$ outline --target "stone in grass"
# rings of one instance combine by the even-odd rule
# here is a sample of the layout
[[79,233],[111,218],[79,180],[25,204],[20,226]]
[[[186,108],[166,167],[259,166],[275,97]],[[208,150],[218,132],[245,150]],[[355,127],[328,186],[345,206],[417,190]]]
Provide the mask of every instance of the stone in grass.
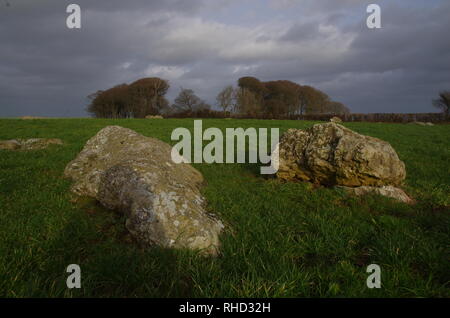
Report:
[[51,145],[62,145],[63,143],[61,139],[56,139],[32,138],[34,139],[17,139],[2,141],[0,141],[0,149],[5,150],[41,150],[46,148]]
[[353,188],[340,186],[338,188],[342,189],[351,195],[360,196],[371,194],[374,195],[379,195],[387,197],[395,200],[401,202],[408,204],[413,204],[416,202],[412,199],[401,189],[391,186],[375,187],[365,186]]
[[200,193],[200,187],[204,181],[201,173],[188,164],[173,164],[171,157],[171,146],[159,140],[143,136],[131,130],[117,126],[110,126],[103,129],[87,142],[81,153],[65,168],[65,175],[75,180],[72,189],[76,194],[95,198],[107,208],[120,211],[126,215],[126,227],[137,240],[146,245],[156,245],[169,248],[184,248],[201,251],[206,254],[217,255],[220,245],[219,236],[224,226],[214,215],[207,213],[205,207],[206,201]]
[[330,120],[330,122],[337,123],[341,123],[344,121],[340,118],[335,116],[336,117],[332,117]]
[[290,129],[281,138],[278,148],[279,158],[279,169],[277,173],[278,178],[289,181],[303,181],[330,186],[338,185],[351,187],[370,186],[375,186],[379,187],[387,185],[397,186],[401,184],[406,176],[405,165],[399,158],[396,152],[388,142],[372,137],[361,135],[341,125],[334,123],[318,124],[307,130]]
[[410,122],[410,124],[412,124],[422,126],[435,126],[434,124],[430,122],[425,122],[427,123],[423,122],[415,121],[414,122]]
[[21,146],[18,140],[7,140],[3,141],[0,141],[0,149],[3,150],[16,150],[20,149]]

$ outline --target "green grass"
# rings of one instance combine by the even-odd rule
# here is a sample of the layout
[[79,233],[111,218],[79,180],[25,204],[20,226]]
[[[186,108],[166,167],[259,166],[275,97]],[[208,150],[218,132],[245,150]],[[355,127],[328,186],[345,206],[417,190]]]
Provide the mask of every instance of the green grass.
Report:
[[[87,140],[107,125],[117,124],[170,143],[171,131],[177,127],[193,127],[193,120],[105,120],[83,119],[26,120],[0,119],[0,139],[43,137],[64,139],[65,147],[53,146],[47,150],[26,152],[0,151],[0,296],[5,297],[450,297],[449,247],[450,213],[450,125],[426,127],[412,125],[367,123],[344,124],[355,131],[389,141],[406,164],[408,175],[404,189],[419,201],[414,207],[375,196],[360,198],[348,197],[338,190],[313,187],[305,183],[287,183],[261,177],[255,165],[195,165],[208,181],[203,191],[209,203],[209,209],[221,217],[228,227],[221,237],[222,255],[217,258],[204,258],[193,252],[168,250],[159,248],[141,249],[134,243],[125,229],[123,216],[107,210],[88,198],[75,202],[69,191],[71,181],[63,178],[63,171],[68,162],[74,159]],[[239,120],[203,120],[203,127],[260,127],[264,128],[279,127],[283,131],[289,128],[308,128],[314,122]],[[71,263],[80,264],[82,273],[82,290],[66,289],[66,267]],[[382,268],[382,289],[371,290],[366,287],[366,267],[374,262]]]

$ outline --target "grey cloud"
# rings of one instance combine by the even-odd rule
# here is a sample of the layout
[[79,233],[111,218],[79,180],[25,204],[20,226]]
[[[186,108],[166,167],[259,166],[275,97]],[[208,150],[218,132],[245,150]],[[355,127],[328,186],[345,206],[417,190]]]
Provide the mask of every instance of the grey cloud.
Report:
[[[246,9],[253,7],[262,16],[258,25],[241,25],[231,22],[215,22],[210,16],[225,7],[240,15],[239,1],[170,0],[102,1],[75,0],[83,9],[83,29],[69,31],[65,26],[65,7],[73,1],[44,0],[40,1],[10,1],[11,7],[0,6],[0,116],[38,115],[55,116],[84,116],[87,94],[142,77],[156,75],[169,78],[172,86],[168,96],[173,99],[181,86],[191,88],[212,104],[217,93],[225,85],[233,84],[240,76],[253,75],[265,80],[286,79],[317,86],[358,112],[380,112],[433,111],[430,101],[441,89],[450,88],[450,44],[446,39],[450,24],[447,16],[450,6],[446,1],[429,1],[434,5],[425,6],[423,1],[413,0],[407,4],[380,0],[383,10],[383,30],[368,30],[365,26],[365,6],[372,1],[340,0],[320,0],[286,1],[276,9],[277,16],[285,15],[287,19],[270,20],[275,9],[263,8],[259,1],[246,1]],[[348,47],[341,44],[351,38]],[[298,15],[291,13],[297,9]]]
[[318,37],[316,36],[321,36],[319,32],[319,25],[316,21],[316,23],[312,22],[307,22],[309,23],[297,24],[292,27],[280,38],[281,40],[290,41],[302,41],[310,39],[315,39]]

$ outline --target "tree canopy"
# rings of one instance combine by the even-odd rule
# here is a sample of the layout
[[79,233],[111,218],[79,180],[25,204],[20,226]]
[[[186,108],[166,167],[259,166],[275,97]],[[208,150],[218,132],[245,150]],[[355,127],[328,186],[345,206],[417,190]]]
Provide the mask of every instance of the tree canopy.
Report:
[[[243,77],[238,80],[236,89],[231,85],[224,88],[216,97],[217,106],[225,113],[235,112],[247,117],[282,118],[298,115],[313,114],[345,114],[350,112],[346,106],[339,102],[331,100],[327,94],[311,86],[303,85],[287,80],[282,80],[263,82],[254,77]],[[98,91],[89,96],[90,102],[87,109],[93,116],[101,118],[143,118],[149,115],[170,115],[182,113],[186,115],[201,112],[205,115],[212,107],[195,94],[193,90],[181,88],[180,92],[171,106],[165,97],[170,86],[168,81],[158,78],[152,77],[140,79],[130,84],[121,84],[104,91]],[[441,99],[434,102],[436,106],[445,109],[444,105],[448,105],[448,92],[441,94]]]
[[168,102],[165,97],[165,95],[170,87],[168,82],[159,78],[144,78],[134,82],[130,85],[124,84],[119,85],[104,91],[98,91],[88,97],[91,101],[87,109],[88,112],[99,118],[143,118],[148,115],[159,115],[162,109],[168,106]]
[[236,101],[236,108],[238,112],[247,115],[261,115],[276,118],[285,116],[309,114],[342,114],[350,112],[348,108],[340,102],[332,101],[328,95],[321,91],[310,86],[303,86],[291,81],[285,80],[262,82],[254,77],[243,77],[238,80],[238,89]]

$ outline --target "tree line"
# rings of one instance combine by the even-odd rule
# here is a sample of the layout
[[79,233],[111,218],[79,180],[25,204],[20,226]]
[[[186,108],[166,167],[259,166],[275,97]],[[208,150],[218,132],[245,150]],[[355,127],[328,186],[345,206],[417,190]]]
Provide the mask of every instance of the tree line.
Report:
[[254,77],[243,77],[238,80],[238,87],[229,86],[223,89],[217,96],[217,103],[223,111],[231,111],[251,117],[258,117],[262,115],[266,117],[277,118],[287,117],[295,115],[314,114],[343,114],[351,112],[344,104],[331,100],[327,94],[311,86],[303,86],[291,81],[284,80],[263,82]]
[[[250,118],[291,118],[306,115],[323,114],[344,115],[350,113],[350,109],[340,102],[334,101],[325,93],[318,89],[307,85],[301,85],[291,81],[283,80],[263,82],[254,77],[242,77],[237,82],[237,86],[229,85],[222,89],[216,97],[216,105],[226,117],[236,116]],[[208,117],[217,116],[217,111],[212,110],[212,106],[197,96],[192,89],[181,88],[179,93],[171,106],[165,96],[170,86],[168,81],[160,78],[144,78],[130,84],[121,84],[104,91],[99,91],[89,96],[90,102],[86,110],[97,118],[144,118],[150,115],[163,115],[169,117]],[[441,92],[439,99],[433,101],[433,105],[441,109],[448,117],[450,100],[450,91]]]
[[[311,86],[303,86],[293,82],[284,80],[263,82],[253,77],[243,77],[238,80],[236,87],[229,85],[219,92],[216,99],[216,106],[224,113],[256,118],[281,118],[292,115],[315,114],[326,113],[339,114],[350,113],[349,109],[341,103],[332,101],[327,94]],[[88,96],[90,102],[86,110],[97,118],[144,118],[151,115],[160,115],[173,116],[177,114],[191,115],[200,114],[207,117],[209,112],[214,112],[212,106],[196,95],[192,89],[182,88],[171,106],[165,96],[170,86],[168,81],[160,78],[144,78],[130,84],[122,84],[103,91],[98,91]]]

